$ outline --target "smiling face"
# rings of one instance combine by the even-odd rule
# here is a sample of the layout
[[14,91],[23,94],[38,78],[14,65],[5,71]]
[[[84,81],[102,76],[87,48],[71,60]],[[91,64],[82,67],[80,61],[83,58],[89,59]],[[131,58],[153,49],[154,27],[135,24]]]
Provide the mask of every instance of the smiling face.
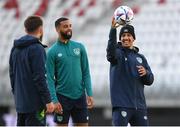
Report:
[[123,47],[128,48],[132,48],[133,46],[134,39],[132,35],[129,33],[123,33],[120,39]]
[[58,31],[59,37],[63,40],[69,40],[72,36],[72,25],[70,21],[71,20],[64,20],[66,21],[61,21],[59,25],[56,29],[57,33]]

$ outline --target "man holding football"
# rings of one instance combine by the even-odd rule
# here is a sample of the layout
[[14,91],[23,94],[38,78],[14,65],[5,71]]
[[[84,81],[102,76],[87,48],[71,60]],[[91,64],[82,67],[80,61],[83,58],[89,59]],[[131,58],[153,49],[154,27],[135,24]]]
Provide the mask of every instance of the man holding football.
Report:
[[150,85],[154,82],[154,77],[152,72],[150,68],[144,55],[140,54],[138,48],[134,46],[134,42],[136,38],[135,36],[134,27],[131,25],[127,24],[123,24],[119,34],[119,41],[121,42],[117,42],[116,33],[116,29],[119,25],[118,26],[113,16],[111,27],[111,29],[109,35],[109,39],[107,49],[107,59],[110,63],[110,91],[112,107],[112,121],[114,126],[127,126],[129,122],[132,126],[147,126],[148,124],[147,110],[144,93],[144,89],[145,85]]

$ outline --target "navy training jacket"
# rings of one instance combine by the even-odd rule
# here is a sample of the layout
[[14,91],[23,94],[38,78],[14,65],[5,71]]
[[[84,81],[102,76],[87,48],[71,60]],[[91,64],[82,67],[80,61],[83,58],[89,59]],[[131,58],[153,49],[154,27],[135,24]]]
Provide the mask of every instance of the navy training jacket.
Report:
[[46,54],[44,49],[44,45],[42,45],[38,39],[34,37],[29,35],[26,35],[15,41],[13,47],[11,51],[9,62],[9,71],[12,90],[14,97],[15,101],[16,109],[18,113],[28,113],[37,111],[40,109],[45,108],[46,104],[51,102],[50,95],[47,86],[45,74],[45,66]]
[[[107,59],[110,63],[110,91],[112,107],[122,107],[140,109],[146,109],[146,103],[144,93],[144,85],[150,85],[154,82],[154,77],[152,72],[148,64],[146,59],[143,55],[138,53],[139,50],[136,46],[132,49],[123,48],[120,43],[121,42],[117,43],[116,36],[116,30],[115,28],[111,28],[109,36],[109,39],[107,49]],[[145,76],[141,77],[139,75],[137,67],[135,67],[139,65],[142,65],[147,70],[147,74]]]

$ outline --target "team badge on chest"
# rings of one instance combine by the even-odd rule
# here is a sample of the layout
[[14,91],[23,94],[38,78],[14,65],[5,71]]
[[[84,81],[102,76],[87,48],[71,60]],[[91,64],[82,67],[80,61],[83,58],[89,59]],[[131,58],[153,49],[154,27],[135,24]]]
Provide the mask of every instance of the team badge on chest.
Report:
[[79,55],[80,53],[80,49],[78,48],[74,48],[76,49],[73,49],[74,54]]
[[141,65],[143,61],[141,57],[136,57],[136,59]]

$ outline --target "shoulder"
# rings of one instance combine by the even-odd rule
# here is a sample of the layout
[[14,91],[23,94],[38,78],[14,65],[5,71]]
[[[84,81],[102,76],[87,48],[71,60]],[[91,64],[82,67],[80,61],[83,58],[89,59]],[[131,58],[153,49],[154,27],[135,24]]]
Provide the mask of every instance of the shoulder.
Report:
[[75,46],[79,46],[79,47],[83,46],[82,42],[78,42],[78,41],[71,40],[71,43]]
[[133,49],[136,54],[143,59],[147,59],[145,57],[142,53],[141,54],[139,48],[135,46],[134,45]]
[[40,43],[35,43],[31,45],[30,44],[29,49],[33,51],[31,52],[45,52],[45,50],[42,44]]
[[54,42],[54,44],[48,48],[47,53],[47,54],[51,54],[55,52],[57,48],[57,42]]
[[146,59],[144,55],[140,53],[137,53],[139,57],[143,58],[141,59]]
[[85,50],[85,47],[82,42],[74,41],[71,40],[71,42],[73,46],[73,47],[78,48],[82,49],[80,50]]

